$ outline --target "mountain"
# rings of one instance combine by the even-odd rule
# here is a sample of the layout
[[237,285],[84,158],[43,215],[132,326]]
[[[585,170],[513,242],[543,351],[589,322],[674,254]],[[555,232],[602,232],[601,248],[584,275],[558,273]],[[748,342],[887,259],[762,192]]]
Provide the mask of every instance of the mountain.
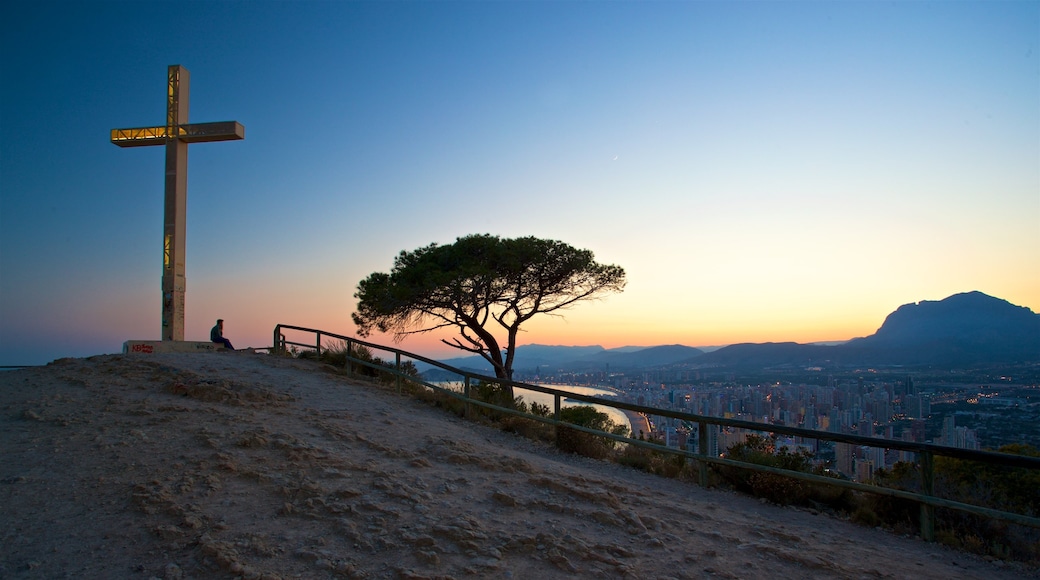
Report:
[[944,366],[955,368],[983,364],[1002,364],[1040,361],[1040,316],[1027,308],[976,291],[954,295],[940,301],[925,301],[903,305],[889,315],[875,334],[832,346],[789,343],[737,344],[709,353],[698,359],[698,363],[729,367],[815,366],[825,364],[915,365]]
[[837,346],[831,346],[786,342],[782,343],[744,343],[729,346],[707,354],[696,361],[698,364],[731,367],[755,367],[759,368],[785,366],[812,366],[834,359]]
[[621,352],[616,348],[597,355],[592,361],[598,363],[601,370],[608,364],[611,370],[626,369],[633,369],[669,365],[694,359],[705,354],[699,349],[678,344],[650,347],[628,352]]
[[845,357],[861,360],[878,359],[894,364],[917,364],[950,365],[989,363],[1006,363],[1040,361],[1040,314],[1033,313],[1030,309],[976,291],[953,295],[941,301],[926,301],[902,306],[888,316],[880,328],[871,336],[855,339],[843,345]]
[[[682,362],[704,354],[699,349],[681,345],[670,345],[650,347],[635,347],[631,346],[608,349],[598,346],[551,346],[534,344],[517,347],[513,368],[519,373],[530,374],[563,371],[577,372],[613,370],[633,370]],[[475,370],[485,374],[491,372],[491,366],[479,356],[469,356],[441,361],[460,369]],[[421,371],[430,368],[426,365],[418,365]]]
[[[530,345],[518,347],[514,367],[518,373],[532,374],[561,371],[626,371],[680,364],[717,367],[744,368],[804,367],[842,365],[921,365],[960,368],[976,365],[1040,362],[1040,314],[997,298],[976,291],[954,295],[939,301],[925,301],[903,305],[890,314],[874,334],[839,344],[749,343],[731,345],[709,352],[681,345],[618,348]],[[455,367],[489,373],[492,368],[478,355],[442,361]]]

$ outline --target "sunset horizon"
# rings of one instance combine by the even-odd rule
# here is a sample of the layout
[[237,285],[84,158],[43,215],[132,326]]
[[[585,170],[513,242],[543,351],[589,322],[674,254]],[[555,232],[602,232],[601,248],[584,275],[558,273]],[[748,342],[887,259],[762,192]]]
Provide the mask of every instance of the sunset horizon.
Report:
[[[872,334],[898,306],[976,291],[1040,312],[1040,2],[1001,3],[445,2],[141,3],[14,1],[0,26],[3,60],[0,90],[4,137],[0,145],[0,365],[41,364],[57,358],[118,352],[125,340],[158,340],[166,334],[164,306],[183,285],[184,340],[206,341],[218,317],[235,347],[271,347],[275,324],[292,324],[352,336],[358,283],[374,272],[389,272],[398,253],[475,234],[560,240],[626,272],[625,290],[524,324],[519,344],[720,346],[739,343],[843,341]],[[168,129],[171,65],[190,71],[190,123],[224,125],[177,129],[187,146],[184,275],[163,278],[170,251],[165,213],[167,147],[128,147],[112,130],[150,143]],[[395,345],[423,355],[454,356],[437,335],[420,335]],[[156,23],[178,34],[154,34]]]

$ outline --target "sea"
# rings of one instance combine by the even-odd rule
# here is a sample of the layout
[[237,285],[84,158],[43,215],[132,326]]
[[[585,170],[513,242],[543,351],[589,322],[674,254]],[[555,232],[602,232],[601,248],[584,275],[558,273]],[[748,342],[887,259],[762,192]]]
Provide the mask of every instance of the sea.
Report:
[[[583,401],[568,400],[564,399],[561,403],[561,407],[569,407],[585,405],[594,407],[598,411],[606,414],[614,424],[629,427],[631,433],[638,433],[639,426],[633,425],[626,414],[622,411],[612,407],[598,404],[590,404]],[[537,385],[571,393],[589,396],[608,398],[616,396],[616,392],[603,388],[574,385],[546,384],[534,383]],[[524,389],[520,387],[514,387],[514,397],[521,397],[526,404],[537,403],[547,406],[551,411],[555,405],[555,397],[550,394]],[[439,383],[439,385],[458,390],[462,389],[461,382]]]

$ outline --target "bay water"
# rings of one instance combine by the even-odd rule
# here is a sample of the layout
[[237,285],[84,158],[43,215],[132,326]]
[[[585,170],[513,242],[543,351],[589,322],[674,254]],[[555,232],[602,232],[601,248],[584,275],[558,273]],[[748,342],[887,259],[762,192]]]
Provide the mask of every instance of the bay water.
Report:
[[[583,401],[571,400],[561,400],[561,407],[570,407],[583,405],[592,406],[598,411],[606,414],[614,424],[628,427],[631,433],[638,433],[641,426],[633,425],[626,414],[621,410],[608,406],[597,404],[590,404]],[[604,388],[574,385],[546,384],[536,384],[540,386],[551,388],[556,390],[588,396],[609,398],[616,394],[612,391]],[[536,403],[547,406],[551,413],[555,406],[554,395],[525,389],[518,387],[514,387],[514,396],[521,399],[526,404]],[[440,384],[451,389],[462,391],[461,383],[456,382],[440,383]]]

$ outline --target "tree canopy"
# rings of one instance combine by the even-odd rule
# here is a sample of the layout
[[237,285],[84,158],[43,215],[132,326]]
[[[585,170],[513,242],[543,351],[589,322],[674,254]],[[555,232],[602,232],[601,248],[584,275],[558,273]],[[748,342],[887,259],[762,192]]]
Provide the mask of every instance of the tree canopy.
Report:
[[403,251],[396,257],[390,273],[377,272],[360,281],[354,297],[358,300],[356,312],[352,316],[361,337],[367,336],[374,330],[393,333],[395,339],[448,327],[457,327],[458,337],[441,340],[449,346],[480,355],[492,365],[498,378],[511,379],[517,334],[523,324],[538,314],[555,314],[579,301],[598,298],[608,293],[623,291],[626,282],[624,270],[620,266],[596,263],[592,251],[576,248],[559,241],[527,237],[507,239],[485,234],[460,237],[451,245],[431,244],[412,251]]

